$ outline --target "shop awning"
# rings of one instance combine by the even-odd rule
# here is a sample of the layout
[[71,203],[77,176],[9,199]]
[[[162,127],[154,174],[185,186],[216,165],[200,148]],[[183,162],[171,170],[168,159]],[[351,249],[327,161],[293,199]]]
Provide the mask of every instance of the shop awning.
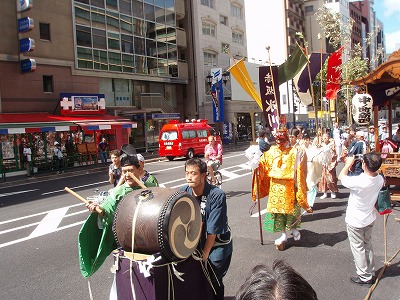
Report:
[[9,114],[0,114],[0,134],[14,134],[40,132],[50,132],[71,131],[75,131],[79,129],[79,125],[84,130],[99,130],[106,129],[129,128],[137,128],[137,123],[133,122],[128,119],[115,116],[106,115],[98,116],[66,116],[54,115],[46,113],[29,113],[25,114],[21,113],[11,113]]
[[87,121],[89,122],[75,122],[75,124],[80,126],[84,131],[87,130],[104,130],[108,129],[127,128],[137,128],[137,123],[131,122],[111,121],[97,122],[93,122]]

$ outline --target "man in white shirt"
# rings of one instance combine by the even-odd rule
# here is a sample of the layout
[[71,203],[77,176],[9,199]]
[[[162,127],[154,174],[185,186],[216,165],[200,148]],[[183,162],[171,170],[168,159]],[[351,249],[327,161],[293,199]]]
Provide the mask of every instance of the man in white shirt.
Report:
[[343,186],[350,189],[350,194],[347,207],[345,220],[350,244],[356,268],[357,277],[349,277],[352,283],[364,286],[370,286],[374,283],[375,279],[374,257],[371,238],[373,225],[376,218],[376,213],[375,204],[380,190],[384,183],[383,177],[377,173],[382,163],[382,157],[374,152],[369,152],[363,156],[362,163],[362,168],[364,172],[359,175],[351,177],[347,175],[351,166],[354,163],[355,157],[348,157],[344,167],[339,176]]

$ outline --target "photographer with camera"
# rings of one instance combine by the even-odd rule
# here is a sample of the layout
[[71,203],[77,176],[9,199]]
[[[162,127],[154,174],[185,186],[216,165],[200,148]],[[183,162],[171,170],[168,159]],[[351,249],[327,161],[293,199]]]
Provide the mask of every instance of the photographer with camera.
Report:
[[344,187],[350,189],[350,193],[345,218],[350,245],[356,268],[357,277],[350,277],[350,281],[355,284],[363,286],[371,286],[375,281],[374,257],[371,238],[372,234],[372,230],[377,213],[375,207],[379,192],[384,183],[384,179],[377,172],[382,163],[382,159],[380,155],[375,152],[369,152],[362,157],[361,164],[363,173],[356,176],[349,176],[349,170],[356,161],[355,157],[348,157],[344,166],[338,177]]

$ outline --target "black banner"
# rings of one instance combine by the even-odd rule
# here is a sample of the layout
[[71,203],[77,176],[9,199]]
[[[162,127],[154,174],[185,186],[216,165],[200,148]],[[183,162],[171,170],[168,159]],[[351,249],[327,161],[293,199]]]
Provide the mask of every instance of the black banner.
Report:
[[[279,91],[278,70],[277,66],[263,66],[259,68],[259,76],[260,92],[262,103],[263,112],[267,127],[272,131],[276,131],[279,127],[278,107],[280,98]],[[272,74],[270,73],[272,68]]]

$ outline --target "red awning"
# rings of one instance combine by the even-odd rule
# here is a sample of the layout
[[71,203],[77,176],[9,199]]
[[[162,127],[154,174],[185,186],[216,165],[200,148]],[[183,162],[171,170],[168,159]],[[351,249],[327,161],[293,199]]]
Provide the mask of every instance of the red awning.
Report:
[[25,114],[21,113],[12,113],[8,114],[0,114],[0,134],[26,133],[29,132],[42,132],[65,131],[77,130],[79,125],[84,130],[99,130],[103,129],[130,128],[137,128],[137,123],[133,122],[128,119],[116,116],[105,115],[97,116],[89,115],[91,116],[66,116],[54,115],[46,113],[29,113]]

